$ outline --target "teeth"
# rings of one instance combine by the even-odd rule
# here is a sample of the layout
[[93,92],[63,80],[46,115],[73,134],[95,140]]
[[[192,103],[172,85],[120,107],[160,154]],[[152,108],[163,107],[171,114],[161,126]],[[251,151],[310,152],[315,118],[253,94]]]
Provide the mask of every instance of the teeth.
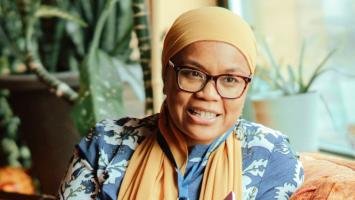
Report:
[[211,112],[203,111],[199,110],[191,109],[192,113],[193,114],[205,119],[212,119],[217,117],[217,114]]

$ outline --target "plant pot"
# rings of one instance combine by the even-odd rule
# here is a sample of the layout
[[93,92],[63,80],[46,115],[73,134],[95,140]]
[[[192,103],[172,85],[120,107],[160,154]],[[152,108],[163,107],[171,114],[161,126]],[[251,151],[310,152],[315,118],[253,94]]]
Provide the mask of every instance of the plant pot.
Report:
[[256,122],[263,124],[269,127],[280,131],[289,137],[291,146],[296,151],[318,151],[318,144],[317,123],[319,120],[319,116],[318,105],[320,101],[319,95],[315,93],[306,93],[304,94],[299,94],[295,95],[278,97],[279,98],[253,100],[253,105],[255,113]]
[[[9,102],[13,110],[14,114],[20,118],[21,122],[19,130],[30,149],[32,154],[32,166],[31,173],[40,180],[41,192],[49,194],[56,194],[58,188],[61,180],[64,175],[75,144],[79,141],[80,137],[70,117],[72,105],[50,93],[45,85],[38,81],[36,75],[13,75],[0,78],[0,88],[6,88],[10,90],[10,95]],[[78,88],[79,83],[77,74],[73,73],[59,73],[55,75],[60,79],[68,83],[70,86]]]

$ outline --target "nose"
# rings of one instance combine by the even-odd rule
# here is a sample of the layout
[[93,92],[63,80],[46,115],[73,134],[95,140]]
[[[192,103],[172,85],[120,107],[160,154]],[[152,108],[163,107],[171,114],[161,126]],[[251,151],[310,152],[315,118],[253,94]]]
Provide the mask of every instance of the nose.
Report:
[[204,88],[200,91],[195,93],[196,97],[198,97],[198,98],[210,101],[216,101],[221,99],[221,97],[218,92],[216,86],[215,81],[213,80],[209,80],[206,84]]

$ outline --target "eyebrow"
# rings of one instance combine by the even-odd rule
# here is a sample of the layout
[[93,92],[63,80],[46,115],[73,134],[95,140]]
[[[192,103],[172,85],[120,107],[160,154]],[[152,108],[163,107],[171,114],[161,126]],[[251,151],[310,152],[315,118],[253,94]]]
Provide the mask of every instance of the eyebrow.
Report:
[[[207,69],[200,63],[197,61],[188,59],[183,62],[184,64],[182,65],[192,65],[197,67],[201,69],[205,72],[207,73]],[[235,72],[241,73],[241,75],[249,76],[250,73],[246,71],[241,70],[240,68],[232,67],[233,68],[229,68],[223,71],[225,72],[222,72],[227,74],[230,73],[237,73]]]

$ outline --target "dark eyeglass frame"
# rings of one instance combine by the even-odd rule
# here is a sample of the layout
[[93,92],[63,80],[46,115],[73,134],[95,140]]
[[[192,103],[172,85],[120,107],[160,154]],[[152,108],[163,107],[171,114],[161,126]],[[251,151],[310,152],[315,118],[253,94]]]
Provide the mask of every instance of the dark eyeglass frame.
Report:
[[[169,65],[172,66],[175,72],[176,82],[180,90],[191,93],[196,93],[202,91],[210,80],[213,80],[217,92],[222,98],[229,99],[235,99],[239,98],[243,95],[248,84],[251,82],[252,79],[253,78],[240,75],[230,74],[222,74],[214,76],[199,70],[198,69],[186,66],[176,66],[170,59],[169,61]],[[222,76],[231,76],[238,77],[243,79],[245,83],[244,87],[240,95],[236,97],[226,97],[220,94],[219,90],[217,86],[217,79]],[[206,80],[199,90],[198,90],[194,92],[186,90],[182,88],[181,87],[179,83],[178,76],[180,70],[182,70],[183,69],[189,69],[200,72],[206,76]]]

